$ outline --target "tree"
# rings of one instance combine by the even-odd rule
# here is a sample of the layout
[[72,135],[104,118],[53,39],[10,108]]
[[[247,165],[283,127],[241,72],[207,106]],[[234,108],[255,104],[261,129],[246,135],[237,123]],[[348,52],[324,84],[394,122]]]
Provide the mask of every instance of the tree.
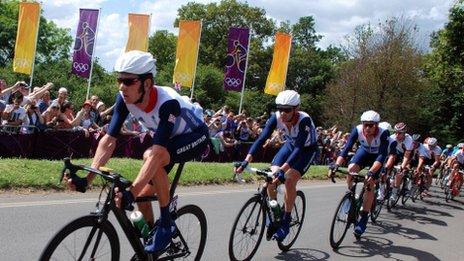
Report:
[[[69,58],[69,50],[72,40],[68,29],[58,28],[54,22],[48,21],[41,15],[37,46],[37,62],[54,61]],[[14,57],[14,52],[17,30],[19,4],[18,1],[0,1],[0,47],[0,67],[3,67],[10,63]]]
[[433,84],[433,88],[429,92],[428,99],[425,100],[423,113],[430,125],[432,134],[440,138],[454,143],[462,140],[464,132],[464,60],[464,33],[462,29],[464,22],[464,0],[458,0],[451,8],[449,12],[449,20],[445,27],[432,35],[431,45],[432,51],[426,58],[425,71],[426,74]]
[[149,38],[149,47],[148,51],[151,52],[157,61],[157,70],[162,70],[171,63],[173,63],[175,59],[176,51],[177,38],[174,34],[170,33],[166,30],[159,30],[161,31],[156,31],[154,35]]
[[344,47],[346,54],[350,59],[341,65],[338,77],[329,85],[326,109],[326,116],[330,121],[348,128],[359,122],[359,116],[364,110],[372,109],[379,112],[383,120],[389,121],[393,124],[399,121],[405,121],[413,130],[417,131],[421,123],[417,109],[420,105],[423,98],[422,94],[427,90],[429,84],[422,74],[422,54],[415,39],[415,33],[417,29],[410,21],[398,18],[393,18],[379,24],[377,28],[373,28],[370,24],[358,27],[354,35],[349,40],[349,44]]
[[251,37],[253,42],[255,42],[254,47],[262,48],[263,44],[272,37],[275,30],[275,26],[274,21],[266,17],[265,9],[250,6],[246,3],[241,3],[235,0],[222,0],[219,4],[215,3],[204,4],[194,3],[189,3],[178,9],[178,17],[175,22],[175,26],[178,26],[179,20],[202,20],[202,31],[199,58],[199,62],[203,64],[213,64],[218,68],[224,68],[225,64],[225,55],[227,48],[227,38],[229,27],[247,27],[251,29]]

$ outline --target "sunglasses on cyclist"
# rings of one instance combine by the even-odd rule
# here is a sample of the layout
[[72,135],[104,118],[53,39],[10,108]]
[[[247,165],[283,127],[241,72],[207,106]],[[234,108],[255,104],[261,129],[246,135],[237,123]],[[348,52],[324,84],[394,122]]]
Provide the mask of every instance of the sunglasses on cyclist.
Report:
[[117,80],[118,84],[122,84],[121,83],[127,86],[129,86],[135,84],[135,82],[141,80],[138,78],[118,78]]
[[372,128],[375,126],[375,123],[363,123],[364,128],[365,127]]
[[290,113],[293,109],[292,107],[279,107],[276,109],[280,112]]

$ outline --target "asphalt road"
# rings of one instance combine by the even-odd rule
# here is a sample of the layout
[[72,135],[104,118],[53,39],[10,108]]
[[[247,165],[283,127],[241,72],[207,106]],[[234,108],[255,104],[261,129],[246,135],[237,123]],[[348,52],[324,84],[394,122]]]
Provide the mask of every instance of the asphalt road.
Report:
[[[461,197],[455,202],[446,203],[440,189],[433,188],[431,197],[417,203],[408,202],[407,207],[400,207],[389,214],[385,208],[380,215],[378,225],[369,224],[366,232],[360,241],[355,240],[350,230],[338,251],[334,252],[329,245],[328,236],[331,220],[336,206],[345,189],[342,182],[335,185],[327,183],[303,183],[299,186],[307,198],[307,214],[300,236],[291,250],[285,253],[280,252],[275,242],[263,240],[253,260],[425,260],[463,260],[464,254],[463,240],[464,236],[464,201]],[[65,224],[78,217],[87,214],[95,208],[97,194],[93,193],[36,193],[32,194],[2,193],[0,197],[0,260],[36,260],[49,239]],[[200,206],[206,214],[208,222],[208,237],[203,260],[228,260],[227,248],[229,235],[234,218],[245,201],[256,191],[257,185],[233,186],[179,187],[179,206],[190,203]],[[121,247],[121,260],[128,260],[132,254],[130,247],[119,228]]]

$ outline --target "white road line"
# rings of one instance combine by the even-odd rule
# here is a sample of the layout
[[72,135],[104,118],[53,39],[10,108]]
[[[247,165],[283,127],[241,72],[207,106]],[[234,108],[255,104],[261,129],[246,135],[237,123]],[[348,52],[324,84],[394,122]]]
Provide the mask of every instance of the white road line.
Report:
[[[95,197],[91,198],[76,199],[66,200],[54,200],[34,201],[18,202],[0,203],[0,209],[7,208],[27,207],[42,206],[62,205],[69,204],[76,204],[97,202],[97,194]],[[220,190],[208,191],[186,192],[181,192],[177,195],[181,196],[199,196],[219,194],[223,194],[244,193],[256,192],[258,188],[248,188],[246,189],[236,189]],[[314,189],[335,187],[346,186],[343,182],[338,182],[340,183],[327,185],[328,184],[314,185],[298,186],[299,189]]]

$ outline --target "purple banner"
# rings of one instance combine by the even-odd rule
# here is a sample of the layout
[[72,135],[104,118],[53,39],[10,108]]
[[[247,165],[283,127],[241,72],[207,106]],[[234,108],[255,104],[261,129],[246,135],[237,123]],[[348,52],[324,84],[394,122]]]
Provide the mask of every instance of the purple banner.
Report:
[[226,64],[224,82],[224,89],[234,91],[241,91],[243,87],[245,78],[247,55],[248,55],[249,35],[249,28],[229,28],[228,47],[228,52],[226,60]]
[[99,9],[80,9],[80,19],[78,25],[73,53],[72,72],[78,76],[85,78],[89,78],[91,67],[92,57],[93,53],[96,34],[96,30],[98,19]]

